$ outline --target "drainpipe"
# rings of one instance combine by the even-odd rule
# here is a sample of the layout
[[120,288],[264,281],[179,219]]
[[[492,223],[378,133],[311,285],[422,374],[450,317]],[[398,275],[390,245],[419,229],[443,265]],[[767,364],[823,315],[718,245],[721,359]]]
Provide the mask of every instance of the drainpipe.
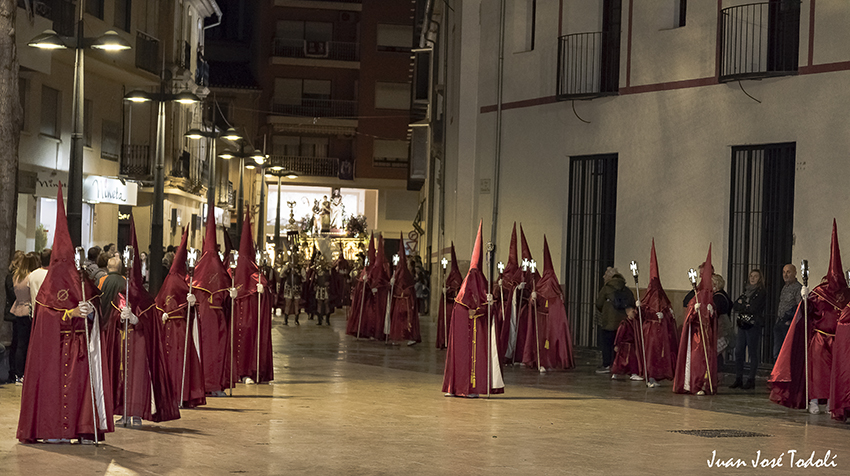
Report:
[[506,4],[505,0],[500,0],[500,19],[499,52],[497,83],[497,107],[494,158],[494,175],[492,191],[493,195],[492,216],[492,221],[490,241],[495,245],[498,219],[499,195],[501,153],[502,115],[502,100],[503,84],[504,64],[505,20]]

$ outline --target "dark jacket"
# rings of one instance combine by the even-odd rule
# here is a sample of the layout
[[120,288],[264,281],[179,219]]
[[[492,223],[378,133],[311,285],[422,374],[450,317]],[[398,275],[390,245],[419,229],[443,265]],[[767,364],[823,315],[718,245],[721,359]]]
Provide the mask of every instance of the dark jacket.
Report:
[[760,325],[764,324],[762,316],[765,310],[766,298],[765,288],[761,287],[755,290],[749,298],[745,292],[737,299],[733,305],[733,310],[742,315],[749,315],[753,317],[755,324]]
[[611,302],[616,291],[621,290],[625,288],[632,296],[632,300],[634,300],[633,294],[626,286],[624,277],[619,274],[615,274],[600,290],[595,303],[597,310],[601,313],[599,319],[599,325],[603,330],[616,331],[621,321],[626,318],[625,310],[619,310],[614,308]]

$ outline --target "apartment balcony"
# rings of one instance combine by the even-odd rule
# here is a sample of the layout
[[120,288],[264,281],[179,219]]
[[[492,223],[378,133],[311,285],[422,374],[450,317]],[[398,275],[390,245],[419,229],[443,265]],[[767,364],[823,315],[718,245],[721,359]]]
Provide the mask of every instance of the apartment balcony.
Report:
[[334,41],[310,41],[301,39],[279,38],[274,38],[273,43],[272,52],[273,56],[291,58],[299,58],[324,59],[342,61],[360,61],[359,48],[359,43]]
[[292,171],[296,173],[300,176],[327,177],[339,177],[339,158],[317,157],[291,156],[272,155],[269,159],[268,167],[281,167],[286,171]]
[[[74,36],[75,32],[76,18],[76,5],[74,0],[34,0],[29,2],[34,14],[53,21],[53,30],[59,34],[65,36]],[[27,2],[24,0],[17,0],[18,7],[27,9]]]
[[756,3],[731,7],[723,9],[721,19],[721,59],[719,81],[724,82],[746,79],[754,79],[797,74],[798,68],[800,10],[800,2],[796,0],[773,0],[768,2]]
[[347,11],[362,11],[362,0],[273,0],[274,6],[279,7],[309,8],[314,9],[336,10]]
[[135,61],[136,67],[143,70],[159,76],[162,67],[159,56],[160,44],[159,40],[138,30],[137,35],[135,48],[136,56]]
[[619,80],[619,65],[620,57],[619,32],[603,32],[579,33],[561,36],[558,43],[557,88],[556,96],[557,100],[589,99],[618,94]]
[[121,176],[136,180],[144,181],[151,180],[153,175],[152,170],[152,162],[149,145],[128,144],[124,144],[122,148],[122,152],[119,165],[119,173]]
[[310,117],[339,118],[353,118],[357,116],[358,105],[357,101],[351,100],[340,100],[322,99],[302,98],[300,104],[292,104],[277,102],[272,103],[272,112],[276,115]]

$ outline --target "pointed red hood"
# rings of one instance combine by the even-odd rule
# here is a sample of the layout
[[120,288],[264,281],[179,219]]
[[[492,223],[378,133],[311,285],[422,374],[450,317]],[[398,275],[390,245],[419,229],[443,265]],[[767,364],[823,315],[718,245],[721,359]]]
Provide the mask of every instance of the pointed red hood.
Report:
[[460,303],[469,309],[476,309],[487,302],[486,298],[488,286],[487,280],[482,271],[483,265],[483,252],[482,229],[483,222],[480,221],[477,235],[471,259],[471,267],[466,277],[463,282],[456,298],[456,302]]
[[[530,263],[533,259],[521,224],[520,226],[521,244],[522,247],[521,251],[523,260],[528,260]],[[525,277],[527,282],[531,281],[533,275],[534,282],[540,279],[539,271],[535,270],[533,274],[532,274],[530,266],[526,272]]]
[[706,260],[705,260],[697,289],[700,303],[711,303],[713,298],[712,277],[713,271],[712,273],[711,248],[711,244],[710,244]]
[[133,249],[133,262],[129,277],[130,304],[134,314],[139,315],[155,305],[155,302],[143,285],[143,279],[141,271],[141,264],[138,244],[133,214],[131,211],[130,222],[130,245]]
[[[253,241],[250,210],[246,207],[242,231],[240,241],[239,255],[233,278],[234,284],[237,289],[238,295],[237,299],[247,296],[256,292],[257,278],[259,274],[259,268],[254,257],[256,252]],[[264,284],[265,280],[261,278]]]
[[[68,229],[61,182],[58,187],[57,200],[56,223],[50,263],[47,274],[36,298],[38,302],[45,306],[57,309],[72,309],[77,307],[78,303],[83,300],[83,296],[81,284],[81,274],[76,266],[75,250]],[[84,271],[85,299],[89,300],[100,293],[88,277]]]
[[648,313],[664,312],[671,307],[670,301],[660,282],[654,240],[653,238],[652,243],[650,265],[649,282],[646,290],[641,300],[642,308]]
[[400,237],[398,250],[399,262],[394,272],[395,286],[396,289],[401,290],[407,288],[412,288],[414,285],[414,281],[407,264],[403,234],[400,233]]
[[522,282],[523,274],[518,262],[517,239],[516,223],[514,222],[510,243],[509,254],[508,260],[502,275],[502,281],[504,286],[513,287]]
[[367,253],[368,264],[367,268],[370,269],[375,265],[376,259],[376,252],[374,242],[374,234],[371,232],[370,236],[368,248]]
[[209,207],[206,226],[206,230],[202,253],[195,270],[194,286],[212,293],[221,291],[230,288],[231,282],[227,267],[222,262],[217,250],[215,216],[213,207]]
[[389,279],[388,266],[385,255],[383,238],[380,234],[377,240],[377,247],[374,266],[370,270],[369,277],[369,281],[372,286],[375,287],[388,284]]
[[544,235],[544,270],[540,279],[536,284],[536,289],[539,299],[543,299],[549,301],[554,300],[557,298],[563,299],[560,284],[554,269],[545,233]]
[[225,261],[229,259],[230,253],[234,248],[232,242],[229,231],[225,228],[223,235],[224,247],[224,251],[223,256],[225,257]]
[[847,281],[843,271],[842,263],[841,259],[837,231],[837,225],[834,218],[832,232],[829,267],[827,274],[824,278],[827,284],[826,287],[830,292],[835,293],[847,289]]
[[170,314],[186,304],[186,296],[189,291],[187,267],[187,247],[189,231],[188,227],[184,227],[183,234],[180,245],[175,254],[169,273],[165,278],[159,292],[156,297],[156,303],[159,309]]
[[456,294],[463,282],[463,277],[459,269],[454,245],[452,241],[451,246],[451,269],[447,276],[445,285],[447,289],[451,289]]

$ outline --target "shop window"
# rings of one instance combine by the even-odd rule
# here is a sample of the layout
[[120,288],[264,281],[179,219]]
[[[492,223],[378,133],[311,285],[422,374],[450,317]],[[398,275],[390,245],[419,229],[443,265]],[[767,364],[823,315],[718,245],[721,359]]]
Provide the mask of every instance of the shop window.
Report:
[[391,109],[410,110],[410,83],[376,82],[375,89],[375,107],[378,109]]
[[60,91],[46,86],[42,86],[41,109],[41,120],[40,133],[50,137],[59,138],[61,133],[59,117],[60,105]]

